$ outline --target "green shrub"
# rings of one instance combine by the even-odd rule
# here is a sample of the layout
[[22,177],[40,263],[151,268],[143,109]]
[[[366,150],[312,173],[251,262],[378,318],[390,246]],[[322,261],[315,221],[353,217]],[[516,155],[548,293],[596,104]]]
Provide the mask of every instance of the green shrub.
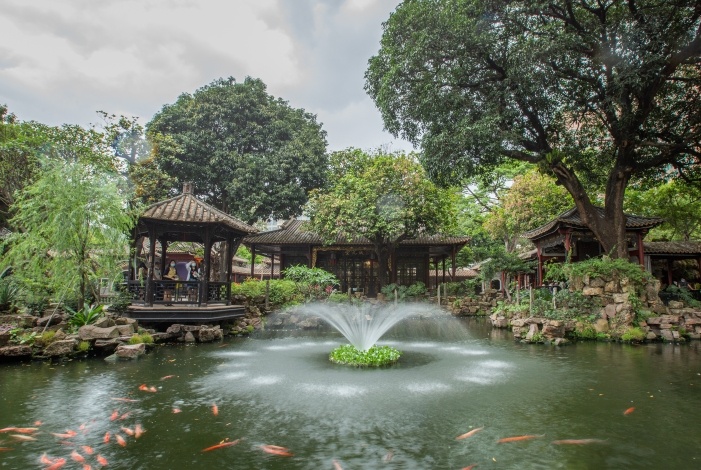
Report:
[[16,328],[9,331],[11,341],[21,345],[33,345],[37,337],[37,333],[32,331],[31,333],[20,328]]
[[580,328],[575,329],[574,335],[579,339],[588,340],[597,340],[597,333],[594,327],[589,325],[585,325]]
[[[302,302],[304,298],[293,281],[284,279],[280,280],[269,280],[269,302],[272,307],[280,307]],[[262,281],[250,278],[241,283],[236,283],[232,284],[232,295],[242,295],[249,299],[253,299],[265,296],[266,284],[267,281]]]
[[612,259],[606,255],[600,258],[592,258],[584,261],[564,263],[555,263],[549,264],[545,279],[558,281],[570,279],[587,275],[591,277],[611,278],[616,277],[620,279],[626,278],[632,281],[639,286],[651,279],[651,274],[641,269],[639,264],[631,262],[625,259]]
[[385,286],[380,290],[389,300],[394,299],[396,289],[397,292],[397,296],[399,300],[410,299],[414,299],[425,296],[428,291],[424,283],[422,282],[417,282],[409,286],[398,285],[393,283]]
[[331,294],[330,294],[327,300],[330,302],[337,303],[350,303],[353,299],[346,294],[335,292]]
[[78,345],[77,346],[77,351],[83,353],[88,352],[91,347],[91,343],[87,341],[80,341]]
[[154,342],[153,337],[148,333],[136,333],[132,335],[132,336],[129,340],[129,344],[142,344],[140,343],[149,344],[153,344]]
[[105,305],[95,304],[93,305],[86,305],[80,310],[76,311],[67,306],[65,308],[69,311],[70,317],[68,321],[69,325],[77,328],[94,323],[102,315]]
[[697,300],[693,297],[688,289],[679,287],[674,285],[669,285],[664,291],[664,292],[672,294],[680,301],[686,305],[693,308],[697,308],[701,307],[701,302]]
[[111,301],[109,305],[109,310],[110,312],[119,316],[123,316],[127,311],[132,302],[132,296],[128,291],[124,289],[118,290],[116,295]]
[[639,327],[632,327],[627,330],[621,336],[621,341],[632,342],[641,342],[645,340],[646,336],[645,332]]
[[56,332],[54,331],[47,331],[42,334],[36,337],[35,342],[35,344],[45,347],[54,341],[54,339]]
[[391,364],[397,362],[402,354],[396,349],[389,346],[373,346],[366,351],[361,351],[349,344],[340,346],[332,351],[329,356],[329,360],[338,364],[349,365],[359,367],[377,367]]
[[0,311],[9,310],[18,300],[20,296],[21,291],[20,286],[13,281],[12,278],[7,277],[0,280]]
[[320,268],[311,268],[301,265],[298,265],[289,267],[283,271],[285,278],[295,283],[299,292],[308,300],[316,300],[326,298],[334,291],[333,287],[339,284],[338,278],[330,272]]

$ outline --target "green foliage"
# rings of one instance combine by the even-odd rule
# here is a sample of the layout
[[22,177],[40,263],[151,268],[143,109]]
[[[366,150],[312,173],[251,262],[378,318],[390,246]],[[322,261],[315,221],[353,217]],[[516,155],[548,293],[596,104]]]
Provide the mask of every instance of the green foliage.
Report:
[[394,299],[395,293],[394,295],[395,288],[397,291],[397,296],[399,300],[414,299],[412,300],[425,297],[428,291],[424,283],[419,281],[408,286],[394,284],[394,283],[384,286],[381,291],[389,300]]
[[525,261],[519,258],[516,253],[510,253],[502,251],[502,252],[497,253],[487,261],[483,263],[480,272],[481,280],[490,281],[498,272],[505,272],[509,274],[533,272],[534,263],[530,261]]
[[123,316],[127,312],[128,308],[132,301],[132,296],[127,290],[123,289],[119,289],[116,294],[114,298],[110,301],[108,309],[109,309],[109,312],[118,316]]
[[45,332],[36,338],[35,343],[40,345],[44,347],[48,345],[54,341],[54,338],[56,334],[56,331],[52,331],[50,330]]
[[380,110],[386,129],[422,148],[422,161],[431,176],[447,185],[489,172],[507,158],[539,164],[540,170],[554,176],[593,217],[591,205],[598,194],[606,194],[607,218],[592,217],[605,249],[617,257],[628,257],[617,235],[613,214],[620,215],[627,182],[655,177],[695,179],[698,172],[698,143],[701,139],[701,105],[698,37],[699,17],[696,2],[661,2],[654,0],[598,3],[557,0],[552,2],[469,0],[418,0],[402,2],[384,24],[380,50],[369,62],[365,88]]
[[339,292],[335,292],[330,294],[327,300],[330,302],[335,303],[351,303],[353,299],[353,298],[345,294]]
[[77,346],[77,351],[80,353],[84,353],[88,352],[91,348],[91,343],[88,341],[80,341]]
[[481,281],[477,279],[469,279],[459,282],[449,282],[442,285],[447,295],[452,296],[458,296],[475,297],[477,292],[477,288],[481,285]]
[[236,256],[247,260],[251,264],[258,264],[263,261],[263,257],[257,254],[253,261],[251,252],[244,244],[240,244],[236,252]]
[[646,336],[645,332],[639,327],[631,327],[626,330],[621,336],[621,340],[627,342],[641,342],[645,340]]
[[0,279],[0,312],[7,310],[18,301],[21,294],[20,286],[10,277]]
[[32,331],[27,331],[20,328],[16,328],[9,331],[10,336],[10,340],[15,343],[22,345],[33,345],[37,337],[37,333]]
[[145,333],[134,333],[130,339],[129,340],[129,344],[142,344],[140,343],[149,344],[153,344],[154,342],[153,338],[149,333],[143,332]]
[[366,351],[361,351],[350,345],[341,345],[332,351],[329,356],[329,360],[338,364],[349,365],[357,367],[378,367],[396,363],[402,354],[395,348],[388,346],[379,346],[375,345]]
[[594,277],[600,277],[606,279],[616,278],[621,279],[627,278],[637,286],[641,286],[652,278],[649,272],[640,269],[640,264],[632,263],[621,258],[612,259],[606,255],[600,258],[593,258],[584,261],[569,263],[555,263],[549,264],[546,272],[545,279],[558,281],[572,279],[585,276]]
[[[295,283],[286,279],[280,280],[270,280],[269,295],[269,303],[273,308],[301,303],[304,299],[303,295],[298,289]],[[241,283],[236,283],[232,284],[232,295],[242,295],[250,299],[260,298],[265,296],[266,282],[250,278]]]
[[597,340],[597,333],[594,327],[590,325],[584,324],[578,324],[578,328],[575,329],[574,334],[578,339],[587,340]]
[[84,306],[82,309],[76,311],[67,306],[65,307],[69,312],[70,316],[68,321],[69,325],[77,328],[94,323],[98,318],[102,316],[104,308],[104,305],[96,304]]
[[664,289],[664,292],[671,294],[677,299],[682,302],[686,305],[690,307],[696,308],[701,307],[701,302],[697,300],[693,297],[688,289],[679,287],[674,285],[671,285]]
[[[13,207],[16,213],[11,222],[22,230],[13,234],[9,251],[1,263],[13,265],[15,276],[31,290],[46,288],[62,297],[78,299],[78,308],[82,307],[85,301],[97,288],[97,281],[103,277],[112,278],[118,270],[117,263],[126,255],[127,234],[134,221],[118,186],[121,180],[113,174],[107,173],[100,165],[78,161],[63,161],[47,160],[40,175],[18,195]],[[89,156],[81,157],[89,160]]]
[[241,83],[237,83],[234,78],[218,79],[194,92],[181,94],[175,103],[164,106],[147,125],[147,133],[153,144],[153,162],[147,180],[152,184],[158,181],[158,172],[163,172],[173,178],[163,183],[170,194],[179,192],[183,182],[190,181],[205,194],[208,202],[248,222],[271,217],[283,219],[300,214],[309,190],[325,185],[327,162],[325,133],[314,115],[303,110],[290,107],[288,103],[267,93],[265,84],[259,79],[248,77]]
[[303,265],[297,265],[286,268],[283,272],[285,278],[295,283],[300,293],[308,300],[324,299],[333,292],[333,286],[338,285],[339,282],[335,275],[320,268],[309,268]]
[[455,217],[454,203],[455,193],[439,188],[429,181],[424,170],[413,155],[387,154],[381,153],[369,154],[354,148],[332,154],[331,183],[328,188],[311,191],[305,212],[310,216],[310,229],[322,236],[327,243],[333,243],[339,240],[351,240],[357,237],[365,237],[373,244],[378,258],[378,279],[381,287],[388,283],[388,259],[402,240],[416,237],[420,233],[453,232]]
[[48,296],[49,294],[43,291],[39,290],[34,292],[26,293],[22,302],[30,314],[40,316],[50,305],[49,297]]

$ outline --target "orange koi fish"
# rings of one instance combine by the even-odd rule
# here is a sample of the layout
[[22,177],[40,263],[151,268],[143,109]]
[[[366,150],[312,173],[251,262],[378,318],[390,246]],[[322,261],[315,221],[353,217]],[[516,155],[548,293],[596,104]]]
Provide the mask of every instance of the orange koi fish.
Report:
[[127,443],[126,442],[122,436],[118,434],[115,434],[115,437],[118,444],[123,447],[126,447]]
[[212,407],[212,412],[214,416],[217,416],[219,412],[218,407],[216,404],[213,404]]
[[23,434],[32,434],[39,430],[35,427],[28,427],[26,428],[14,428],[14,432],[20,433]]
[[466,467],[464,467],[460,470],[470,470],[474,469],[477,465],[478,464],[473,464]]
[[41,456],[40,461],[41,463],[45,465],[50,465],[54,463],[54,461],[48,457],[46,453],[45,453]]
[[294,455],[287,448],[279,446],[273,445],[263,445],[259,447],[265,452],[274,455],[286,457],[290,457]]
[[0,429],[0,433],[12,432],[16,432],[17,427],[8,427]]
[[94,449],[92,447],[85,445],[83,446],[82,447],[83,451],[88,455],[92,455],[94,453]]
[[110,421],[114,421],[115,420],[119,417],[119,413],[118,410],[114,410],[110,418]]
[[343,468],[340,463],[336,460],[334,460],[332,461],[334,469],[335,470],[343,470]]
[[137,388],[141,391],[148,391],[148,388],[146,384],[142,384]]
[[66,459],[62,458],[59,458],[54,461],[53,460],[52,465],[51,465],[44,470],[57,470],[62,467],[66,464]]
[[121,430],[126,434],[129,436],[134,436],[135,433],[134,432],[132,429],[124,427],[121,427]]
[[110,441],[110,437],[111,435],[109,431],[107,431],[104,436],[103,438],[103,442],[105,443],[109,443]]
[[472,436],[478,432],[484,429],[484,427],[480,427],[474,429],[455,438],[457,440],[462,440],[468,438]]
[[79,430],[83,431],[87,429],[87,423],[83,423],[79,426]]
[[534,439],[537,438],[545,436],[543,435],[520,435],[522,436],[517,436],[502,438],[498,440],[498,443],[504,443],[521,441]]
[[37,420],[37,421],[34,422],[34,425],[37,426],[41,426],[43,424],[42,421]]
[[223,448],[230,447],[236,445],[240,442],[241,439],[237,439],[233,441],[229,441],[225,439],[224,441],[220,442],[221,443],[206,448],[201,451],[203,452],[207,452],[218,449]]
[[627,409],[626,409],[623,414],[626,415],[628,415],[634,412],[635,411],[635,407],[631,407]]
[[91,465],[90,465],[86,463],[83,466],[83,470],[92,470],[92,469]]
[[15,440],[22,442],[32,441],[36,441],[37,440],[35,437],[29,436],[22,434],[12,434],[8,436],[12,438]]
[[80,454],[77,451],[73,450],[70,455],[72,459],[76,462],[81,463],[85,463],[85,458]]
[[108,461],[102,456],[98,454],[97,456],[97,460],[100,465],[102,466],[106,466],[108,465]]
[[12,449],[14,448],[5,447],[0,447],[0,452],[5,452],[14,450]]
[[141,424],[136,424],[134,431],[134,436],[137,440],[138,439],[142,436],[145,431],[142,427]]
[[165,380],[170,379],[176,377],[175,375],[168,375],[163,377],[159,380]]
[[55,436],[61,439],[69,439],[73,437],[77,434],[76,432],[71,430],[67,430],[66,433],[51,433]]
[[124,413],[119,419],[120,420],[124,420],[128,418],[131,414],[131,412],[126,412],[128,413]]
[[180,413],[181,413],[181,409],[177,408],[173,408],[172,412],[175,414]]
[[606,441],[599,439],[565,439],[559,440],[552,441],[552,444],[557,445],[584,445],[598,443],[603,443]]

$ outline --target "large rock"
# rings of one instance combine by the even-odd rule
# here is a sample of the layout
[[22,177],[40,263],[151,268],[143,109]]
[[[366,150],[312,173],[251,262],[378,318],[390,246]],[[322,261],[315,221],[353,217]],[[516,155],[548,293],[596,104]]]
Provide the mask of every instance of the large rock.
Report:
[[94,344],[94,348],[99,351],[103,354],[113,353],[120,344],[120,341],[116,338],[112,338],[110,339],[101,339],[95,340]]
[[184,336],[183,340],[188,343],[192,343],[196,342],[196,338],[195,337],[191,331],[188,331]]
[[30,346],[26,345],[15,345],[11,346],[7,346],[0,348],[0,357],[10,357],[14,358],[21,357],[30,357],[32,354],[32,350]]
[[37,326],[37,317],[30,315],[18,315],[17,318],[17,323],[18,327],[27,329],[28,328],[32,328]]
[[537,323],[531,323],[529,327],[529,330],[526,336],[526,340],[531,341],[535,335],[539,332],[539,328]]
[[43,350],[43,355],[52,357],[59,356],[64,356],[72,354],[74,350],[76,343],[74,340],[58,340],[51,343]]
[[581,293],[585,296],[601,296],[603,293],[603,287],[584,287]]
[[543,324],[542,330],[542,334],[546,337],[550,339],[555,338],[560,338],[565,336],[565,330],[564,325],[561,321],[552,320]]
[[57,313],[57,314],[45,316],[37,319],[36,326],[38,327],[42,327],[60,324],[63,320],[63,316]]
[[115,322],[112,318],[105,316],[101,316],[103,317],[100,317],[93,323],[92,324],[97,327],[102,328],[106,328],[110,327],[115,326]]
[[610,327],[608,321],[600,318],[595,321],[593,325],[596,332],[599,333],[607,333],[610,329]]
[[144,343],[138,343],[140,344],[126,345],[119,345],[115,353],[117,357],[122,358],[133,359],[145,354],[146,350],[146,347]]
[[223,339],[223,334],[222,330],[217,327],[213,328],[201,328],[199,332],[199,342],[211,342]]
[[182,328],[180,328],[184,325],[177,324],[173,324],[167,328],[166,333],[167,333],[174,336],[179,336],[182,330]]
[[80,339],[86,341],[100,339],[105,339],[116,338],[120,335],[117,327],[115,326],[104,328],[97,327],[93,325],[85,325],[80,328],[78,332]]
[[137,320],[132,318],[126,317],[118,317],[114,319],[116,325],[133,325],[136,331],[137,328],[138,330],[138,324]]
[[130,325],[116,325],[117,330],[118,329],[120,336],[125,335],[129,335],[129,336],[135,333],[136,332],[133,326],[133,325],[128,324]]

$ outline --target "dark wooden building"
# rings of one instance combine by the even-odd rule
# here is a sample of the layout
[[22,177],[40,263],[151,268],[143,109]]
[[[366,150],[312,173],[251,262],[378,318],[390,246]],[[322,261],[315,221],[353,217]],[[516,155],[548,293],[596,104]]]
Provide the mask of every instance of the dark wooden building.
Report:
[[[373,298],[379,290],[378,279],[378,264],[371,241],[363,237],[357,237],[347,240],[339,237],[334,244],[327,245],[318,234],[306,229],[306,221],[292,219],[284,223],[280,229],[247,236],[242,243],[250,247],[253,254],[261,254],[270,257],[274,266],[282,272],[287,267],[297,265],[322,268],[336,275],[340,281],[343,292],[359,292]],[[439,283],[450,281],[455,274],[455,255],[470,239],[466,237],[453,237],[437,235],[426,235],[401,242],[389,264],[390,268],[389,276],[390,282],[402,285],[410,285],[418,281],[425,283],[430,289]],[[447,260],[452,260],[450,271],[445,268]]]
[[[132,296],[132,305],[129,310],[131,317],[146,321],[213,321],[236,317],[244,314],[243,307],[230,305],[232,274],[232,261],[237,248],[245,235],[256,233],[256,229],[200,200],[193,195],[191,184],[185,183],[182,195],[150,205],[140,217],[134,232],[134,247],[140,246],[144,237],[148,237],[147,273],[144,279],[132,279],[127,283]],[[164,271],[169,261],[168,248],[172,242],[200,242],[204,247],[199,280],[185,280],[181,274],[175,279],[167,279],[157,276],[157,265]],[[211,265],[212,246],[216,243],[226,243],[224,265],[226,270],[222,280],[213,279]],[[161,245],[160,260],[156,259],[156,242]]]
[[[529,279],[525,280],[526,285],[541,285],[543,280],[545,262],[551,261],[564,262],[569,252],[572,261],[579,261],[603,255],[603,249],[589,228],[583,223],[576,208],[572,208],[545,224],[524,234],[536,247],[535,254],[538,264],[535,279]],[[645,249],[643,241],[649,230],[663,222],[661,218],[651,217],[643,217],[626,214],[626,232],[629,257],[631,261],[645,265]],[[603,218],[603,207],[597,209]]]

